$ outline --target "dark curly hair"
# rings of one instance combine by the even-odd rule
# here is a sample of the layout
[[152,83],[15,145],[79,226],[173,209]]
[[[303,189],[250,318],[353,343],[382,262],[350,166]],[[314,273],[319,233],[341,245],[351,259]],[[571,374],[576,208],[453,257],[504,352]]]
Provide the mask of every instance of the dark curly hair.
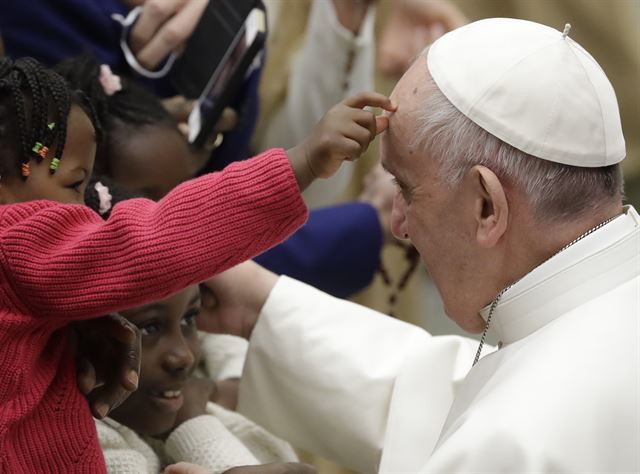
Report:
[[67,123],[71,105],[80,105],[92,121],[97,137],[101,136],[100,124],[91,104],[84,93],[71,90],[63,78],[52,70],[46,68],[33,58],[21,58],[15,61],[8,58],[0,59],[0,147],[2,154],[0,161],[0,175],[5,176],[15,176],[19,174],[24,179],[28,179],[31,159],[40,161],[49,156],[53,156],[49,172],[55,173],[59,161],[63,154],[66,140]]
[[172,127],[178,126],[173,118],[163,106],[159,98],[149,91],[129,78],[121,77],[122,83],[122,89],[112,95],[106,95],[100,81],[100,63],[93,57],[89,55],[83,55],[63,61],[53,68],[68,82],[70,88],[81,90],[93,104],[104,131],[104,140],[99,144],[96,156],[95,174],[110,175],[109,160],[111,147],[115,130],[125,129],[129,133],[133,133],[137,129],[147,125],[165,124]]

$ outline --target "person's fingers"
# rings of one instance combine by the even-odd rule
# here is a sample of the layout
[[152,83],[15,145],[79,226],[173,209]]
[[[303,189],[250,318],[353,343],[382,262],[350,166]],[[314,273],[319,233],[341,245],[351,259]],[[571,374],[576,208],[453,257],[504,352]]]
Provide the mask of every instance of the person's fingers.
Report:
[[389,125],[389,117],[385,115],[380,115],[376,117],[376,135],[381,133],[387,129]]
[[121,344],[123,356],[120,356],[120,360],[125,359],[126,361],[107,382],[92,391],[89,396],[92,412],[96,418],[100,419],[108,415],[109,412],[115,409],[126,400],[129,395],[137,389],[137,372],[134,372],[136,377],[135,386],[132,382],[131,371],[126,367],[137,366],[139,372],[139,351],[133,351],[125,345]]
[[95,418],[101,419],[105,417],[118,406],[132,393],[117,383],[110,383],[93,390],[88,396],[92,413]]
[[396,107],[394,103],[385,95],[375,92],[363,92],[350,97],[349,97],[342,101],[343,104],[349,107],[357,108],[361,109],[368,106],[371,107],[378,107],[391,112],[395,111]]
[[[235,467],[224,472],[223,474],[318,474],[316,469],[308,464],[289,462],[287,463],[273,463],[249,466],[241,466]],[[184,471],[173,471],[169,474],[180,474]],[[200,474],[195,472],[193,473],[190,472],[186,474]]]
[[188,139],[190,129],[188,123],[184,122],[182,122],[177,125],[179,131],[183,136],[186,139]]
[[102,354],[104,374],[95,376],[102,376],[105,382],[101,385],[99,380],[88,395],[93,415],[97,418],[103,418],[112,410],[121,404],[131,393],[137,389],[139,379],[141,342],[140,334],[134,325],[118,314],[112,314],[95,321],[94,330],[99,331],[102,337],[111,341],[109,348],[105,348],[106,352]]
[[364,151],[361,144],[356,140],[345,136],[340,138],[336,150],[340,150],[341,158],[351,161],[357,159],[362,153]]
[[77,383],[80,390],[85,396],[89,394],[93,389],[97,387],[97,379],[96,372],[94,367],[88,360],[84,359],[80,359],[77,363]]
[[195,101],[187,99],[183,96],[179,95],[162,100],[162,105],[174,119],[177,123],[186,122],[194,106]]
[[369,131],[371,138],[375,137],[376,133],[376,124],[375,115],[372,111],[364,110],[357,109],[353,111],[353,119],[356,123],[365,128]]
[[215,132],[226,132],[234,129],[237,124],[238,120],[238,115],[236,111],[231,108],[226,107],[223,111],[215,127]]
[[141,344],[141,336],[139,330],[130,322],[125,318],[118,314],[111,314],[107,317],[112,324],[105,325],[105,335],[111,336],[120,343],[119,352],[118,356],[120,361],[119,380],[123,387],[129,391],[136,391],[139,380]]
[[360,146],[360,153],[364,152],[368,148],[369,144],[374,137],[368,128],[363,127],[356,123],[352,123],[350,126],[346,127],[343,133],[346,137],[356,141]]
[[185,3],[176,13],[173,17],[166,21],[153,37],[142,47],[136,55],[139,62],[144,66],[148,68],[153,68],[168,56],[172,52],[176,50],[190,37],[207,5],[206,0],[192,0]]
[[184,462],[178,462],[180,463],[170,465],[165,468],[164,474],[209,474],[209,471],[205,468],[201,466],[190,463]]
[[170,18],[178,9],[182,7],[187,0],[147,0],[144,4],[142,12],[130,32],[129,41],[130,46],[133,52],[136,53],[144,48],[162,26],[168,18]]

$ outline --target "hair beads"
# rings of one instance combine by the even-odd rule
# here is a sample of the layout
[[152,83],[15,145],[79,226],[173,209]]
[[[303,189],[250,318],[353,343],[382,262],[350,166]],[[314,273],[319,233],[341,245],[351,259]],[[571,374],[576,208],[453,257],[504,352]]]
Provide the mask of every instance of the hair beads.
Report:
[[50,174],[54,174],[58,167],[60,162],[59,158],[55,157],[52,160],[49,168]]
[[[15,61],[5,58],[0,60],[0,117],[12,117],[6,124],[4,133],[0,134],[0,149],[12,151],[3,156],[11,157],[12,163],[2,163],[3,167],[17,169],[20,177],[27,179],[30,174],[30,160],[35,159],[38,163],[52,154],[58,157],[63,156],[66,137],[66,126],[71,105],[76,104],[89,111],[91,105],[85,105],[80,94],[70,91],[64,79],[57,74],[44,68],[41,64],[30,58],[23,58]],[[59,165],[58,159],[49,166],[51,173],[55,172]]]

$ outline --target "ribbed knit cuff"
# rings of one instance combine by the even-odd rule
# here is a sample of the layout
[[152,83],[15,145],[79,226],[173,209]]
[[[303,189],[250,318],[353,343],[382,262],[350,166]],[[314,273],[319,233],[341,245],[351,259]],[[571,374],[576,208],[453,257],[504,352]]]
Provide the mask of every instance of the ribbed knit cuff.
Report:
[[191,462],[207,468],[214,474],[223,472],[235,466],[250,465],[257,465],[258,461],[244,445],[230,433],[220,420],[210,415],[203,415],[188,420],[175,429],[168,438],[165,446],[167,453],[173,461],[180,461]]

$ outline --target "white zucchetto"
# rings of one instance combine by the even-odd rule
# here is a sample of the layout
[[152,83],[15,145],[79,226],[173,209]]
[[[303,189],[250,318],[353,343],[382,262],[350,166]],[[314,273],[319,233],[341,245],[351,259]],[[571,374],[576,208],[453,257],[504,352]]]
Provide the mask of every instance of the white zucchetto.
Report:
[[590,54],[568,36],[571,25],[566,26],[564,32],[530,21],[502,18],[493,18],[475,22],[447,33],[431,45],[427,59],[429,72],[444,95],[466,116],[488,132],[522,151],[546,160],[579,167],[600,167],[614,164],[623,160],[626,153],[617,100],[612,86],[601,68]]

